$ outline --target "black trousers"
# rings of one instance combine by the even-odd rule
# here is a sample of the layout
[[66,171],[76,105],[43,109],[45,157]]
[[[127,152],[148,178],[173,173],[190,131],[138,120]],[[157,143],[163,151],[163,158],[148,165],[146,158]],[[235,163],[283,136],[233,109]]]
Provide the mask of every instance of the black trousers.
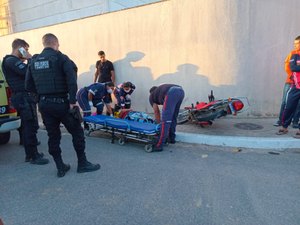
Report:
[[21,122],[20,132],[21,132],[20,138],[22,138],[22,140],[25,150],[26,157],[33,157],[37,152],[37,136],[36,136],[38,128],[39,128],[38,121],[35,96],[31,96],[31,95],[25,92],[21,92],[23,93],[19,93],[13,94],[11,101],[12,100],[13,105],[17,111],[19,116],[20,116]]
[[73,115],[69,112],[70,106],[68,100],[64,99],[58,100],[61,98],[41,98],[39,102],[39,108],[49,137],[48,142],[49,154],[53,156],[54,159],[60,157],[61,157],[61,150],[60,145],[61,137],[60,124],[61,122],[72,136],[73,146],[77,154],[78,159],[85,156],[85,141],[84,132],[80,121],[72,116]]
[[291,123],[295,112],[297,108],[298,103],[300,100],[300,89],[298,89],[294,86],[292,86],[287,92],[285,109],[284,109],[282,117],[282,123],[284,128],[287,128]]

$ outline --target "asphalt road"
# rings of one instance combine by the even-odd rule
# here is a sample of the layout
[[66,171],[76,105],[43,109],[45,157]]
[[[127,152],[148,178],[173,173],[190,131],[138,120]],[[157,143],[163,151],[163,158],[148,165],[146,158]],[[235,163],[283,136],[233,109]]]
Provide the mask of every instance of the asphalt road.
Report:
[[[122,147],[117,144],[110,144],[108,139],[96,137],[87,137],[87,156],[90,161],[100,163],[102,167],[98,172],[80,174],[76,173],[76,157],[72,146],[71,137],[65,133],[62,140],[63,157],[66,162],[71,164],[71,169],[64,178],[56,178],[56,170],[52,159],[50,164],[42,166],[32,165],[24,162],[24,151],[18,144],[17,133],[13,133],[13,137],[10,144],[0,147],[0,215],[5,225],[126,225],[280,225],[300,225],[300,150],[290,150],[276,155],[267,153],[271,150],[259,150],[226,148],[178,143],[170,146],[160,153],[145,153],[142,144],[128,143]],[[38,133],[42,143],[39,149],[45,153],[50,158],[47,152],[47,135],[43,130]]]

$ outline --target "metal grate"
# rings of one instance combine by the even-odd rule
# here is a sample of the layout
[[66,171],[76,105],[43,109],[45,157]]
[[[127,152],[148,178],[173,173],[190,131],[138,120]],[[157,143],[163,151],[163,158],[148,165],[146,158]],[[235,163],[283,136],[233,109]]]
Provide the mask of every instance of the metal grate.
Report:
[[239,129],[246,130],[260,130],[264,128],[263,126],[257,124],[251,123],[237,123],[233,126]]

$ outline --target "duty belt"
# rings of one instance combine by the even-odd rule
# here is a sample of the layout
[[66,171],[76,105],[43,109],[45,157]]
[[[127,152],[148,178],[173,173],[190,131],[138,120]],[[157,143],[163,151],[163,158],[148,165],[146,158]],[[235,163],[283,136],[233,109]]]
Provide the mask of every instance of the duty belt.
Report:
[[36,94],[31,92],[23,91],[19,91],[21,92],[13,92],[13,94],[17,96],[20,95],[25,96],[36,97]]
[[69,100],[67,98],[55,97],[51,97],[43,96],[39,98],[41,99],[40,100],[45,102],[56,103],[60,103],[58,104],[65,103]]

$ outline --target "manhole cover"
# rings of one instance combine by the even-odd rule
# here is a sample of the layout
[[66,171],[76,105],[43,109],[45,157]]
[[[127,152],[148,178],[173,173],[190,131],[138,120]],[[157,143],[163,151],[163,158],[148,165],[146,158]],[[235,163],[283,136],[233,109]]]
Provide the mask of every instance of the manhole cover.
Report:
[[263,129],[263,126],[257,124],[251,123],[236,123],[234,126],[239,129],[246,130],[259,130]]

